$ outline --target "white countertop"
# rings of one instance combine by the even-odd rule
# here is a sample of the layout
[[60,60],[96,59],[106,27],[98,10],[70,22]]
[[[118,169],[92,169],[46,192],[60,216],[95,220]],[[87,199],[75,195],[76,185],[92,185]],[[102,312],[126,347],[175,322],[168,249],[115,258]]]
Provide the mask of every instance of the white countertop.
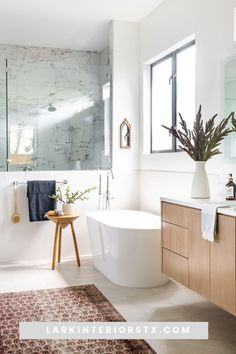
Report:
[[217,212],[221,214],[227,215],[231,216],[236,217],[236,201],[227,201],[221,198],[214,197],[209,199],[200,199],[192,198],[184,196],[176,196],[171,197],[161,197],[160,200],[166,202],[176,204],[183,206],[199,209],[203,209],[202,208],[204,205],[209,204],[219,205]]

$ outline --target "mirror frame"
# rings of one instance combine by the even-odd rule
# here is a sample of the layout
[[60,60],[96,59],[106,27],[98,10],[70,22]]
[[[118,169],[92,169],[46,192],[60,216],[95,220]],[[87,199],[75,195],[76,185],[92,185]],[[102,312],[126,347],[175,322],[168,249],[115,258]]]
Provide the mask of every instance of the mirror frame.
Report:
[[126,117],[122,123],[121,122],[120,129],[120,148],[123,149],[130,149],[131,147],[131,125],[127,119]]

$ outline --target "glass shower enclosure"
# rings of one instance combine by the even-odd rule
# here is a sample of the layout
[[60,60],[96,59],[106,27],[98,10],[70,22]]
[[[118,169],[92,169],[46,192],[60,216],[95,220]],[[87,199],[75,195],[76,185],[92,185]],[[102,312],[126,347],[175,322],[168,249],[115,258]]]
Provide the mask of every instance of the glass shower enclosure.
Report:
[[0,167],[0,171],[33,171],[56,170],[79,170],[106,169],[111,167],[111,86],[111,68],[109,51],[108,47],[99,53],[94,52],[47,48],[11,46],[0,46]]

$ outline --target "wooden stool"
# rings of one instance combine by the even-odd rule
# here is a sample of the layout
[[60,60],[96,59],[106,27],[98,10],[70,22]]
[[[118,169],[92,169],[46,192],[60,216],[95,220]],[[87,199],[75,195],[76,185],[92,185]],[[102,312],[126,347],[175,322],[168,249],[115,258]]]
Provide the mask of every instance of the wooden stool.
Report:
[[[80,261],[78,248],[76,238],[76,236],[73,223],[79,216],[79,215],[74,214],[72,215],[65,215],[61,216],[51,215],[46,216],[55,223],[56,223],[55,235],[54,240],[53,257],[52,262],[52,270],[56,269],[55,268],[57,252],[57,243],[58,245],[58,263],[60,263],[61,257],[61,245],[62,233],[62,229],[66,228],[69,224],[71,226],[71,230],[73,239],[74,246],[77,262],[78,268],[80,265]],[[59,238],[59,242],[58,244],[58,240]]]

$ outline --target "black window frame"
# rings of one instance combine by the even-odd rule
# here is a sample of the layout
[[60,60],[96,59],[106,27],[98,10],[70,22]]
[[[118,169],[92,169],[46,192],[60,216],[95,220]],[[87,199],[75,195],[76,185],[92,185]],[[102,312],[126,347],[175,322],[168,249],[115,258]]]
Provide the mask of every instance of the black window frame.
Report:
[[153,150],[152,145],[152,141],[153,131],[152,126],[153,122],[152,115],[152,100],[153,94],[152,90],[153,84],[153,68],[157,65],[166,60],[172,57],[172,74],[170,78],[172,82],[172,120],[171,124],[174,128],[177,123],[177,54],[196,44],[194,39],[192,41],[180,47],[158,60],[154,62],[150,65],[150,129],[151,127],[150,136],[150,150],[151,154],[154,153],[168,153],[181,151],[177,146],[177,142],[176,138],[172,135],[172,148],[167,150]]

